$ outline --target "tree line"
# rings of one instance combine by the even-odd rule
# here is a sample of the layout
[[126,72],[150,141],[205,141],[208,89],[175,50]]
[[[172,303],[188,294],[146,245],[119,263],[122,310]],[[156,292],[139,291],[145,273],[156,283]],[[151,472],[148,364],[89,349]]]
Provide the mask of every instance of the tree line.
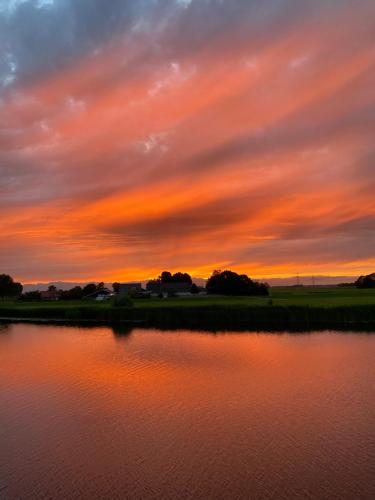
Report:
[[[104,290],[105,286],[104,281],[97,284],[93,283],[86,284],[84,287],[76,286],[68,290],[58,290],[56,286],[50,285],[47,290],[49,292],[58,294],[59,300],[80,300],[100,292]],[[21,299],[27,301],[36,301],[41,300],[42,296],[42,291],[31,291],[24,293],[21,297]]]
[[[240,275],[230,270],[215,270],[207,281],[205,290],[208,294],[225,295],[268,295],[269,286],[265,283],[261,283],[254,281],[245,274]],[[193,281],[189,274],[180,272],[173,274],[168,271],[163,271],[158,278],[149,281],[146,286],[147,290],[153,292],[159,292],[163,284],[176,283],[185,283],[191,286],[190,293],[199,293],[200,289]]]
[[[168,284],[175,284],[182,283],[187,285],[190,293],[195,294],[205,291],[209,294],[226,295],[268,295],[268,285],[254,281],[245,274],[238,274],[229,270],[222,271],[216,270],[212,274],[208,280],[205,287],[199,287],[193,282],[192,278],[188,273],[180,272],[172,273],[168,271],[164,271],[155,279],[149,281],[146,285],[147,291],[154,293],[159,293],[163,285]],[[7,298],[17,297],[27,301],[37,301],[42,299],[42,292],[38,291],[30,291],[22,294],[23,288],[22,284],[16,282],[8,275],[0,275],[0,298]],[[91,283],[84,286],[76,286],[68,290],[59,290],[53,285],[49,285],[48,292],[57,293],[59,300],[80,300],[84,298],[89,297],[105,289],[105,284],[102,282],[97,284]],[[111,285],[115,294],[119,292],[120,283],[116,282]]]
[[[184,283],[190,286],[190,293],[197,294],[205,290],[208,294],[223,295],[268,295],[269,284],[255,281],[245,274],[239,274],[230,270],[215,270],[208,280],[205,287],[199,287],[193,282],[192,278],[188,273],[180,272],[172,273],[168,271],[164,271],[155,279],[150,280],[146,285],[147,292],[158,293],[161,289],[162,285],[174,283]],[[13,298],[20,298],[27,301],[36,301],[41,300],[41,291],[32,291],[23,293],[23,286],[21,283],[14,281],[12,277],[6,274],[0,274],[0,299]],[[99,283],[90,283],[84,286],[76,286],[68,290],[59,290],[53,285],[49,286],[48,291],[58,293],[59,300],[80,300],[95,294],[105,289],[105,284],[101,282]],[[375,272],[366,276],[360,276],[353,284],[358,288],[375,288]],[[115,294],[119,292],[120,283],[116,282],[111,285]]]
[[[192,294],[197,294],[203,291],[209,294],[218,295],[268,295],[269,284],[255,281],[245,274],[239,274],[233,271],[227,270],[215,270],[207,281],[205,287],[199,287],[194,283],[192,278],[188,273],[180,272],[172,273],[168,271],[164,271],[156,278],[148,281],[146,285],[146,291],[153,293],[160,293],[164,285],[176,283],[185,283]],[[42,299],[42,292],[38,291],[27,292],[23,293],[23,285],[7,274],[0,274],[0,300],[15,298],[19,298],[26,301],[37,301]],[[48,291],[57,293],[59,300],[80,300],[105,290],[105,284],[102,282],[98,283],[89,283],[83,286],[75,286],[69,290],[59,290],[53,285],[49,286]],[[347,286],[354,286],[358,288],[375,288],[375,273],[364,276],[361,276],[353,283],[344,284]],[[119,294],[120,283],[116,282],[112,284],[113,293]]]

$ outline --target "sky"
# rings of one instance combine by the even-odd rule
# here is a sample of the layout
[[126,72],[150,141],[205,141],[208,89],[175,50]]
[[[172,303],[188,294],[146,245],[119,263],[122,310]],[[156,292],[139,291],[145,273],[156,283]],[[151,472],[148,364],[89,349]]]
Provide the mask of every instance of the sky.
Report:
[[375,6],[374,0],[134,0],[0,0],[0,270],[22,281],[78,280],[132,280],[156,277],[163,269],[188,271],[194,276],[208,277],[214,269],[230,269],[257,277],[280,277],[297,274],[358,275],[375,271]]

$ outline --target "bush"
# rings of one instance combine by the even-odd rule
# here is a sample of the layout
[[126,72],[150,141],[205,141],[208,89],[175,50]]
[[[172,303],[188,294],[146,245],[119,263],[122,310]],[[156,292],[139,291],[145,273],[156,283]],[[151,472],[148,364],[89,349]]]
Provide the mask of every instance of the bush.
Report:
[[41,299],[41,293],[38,291],[29,291],[31,292],[26,292],[21,296],[20,300],[23,301],[40,301]]
[[132,307],[134,304],[130,296],[126,295],[117,295],[114,300],[114,306],[117,307]]

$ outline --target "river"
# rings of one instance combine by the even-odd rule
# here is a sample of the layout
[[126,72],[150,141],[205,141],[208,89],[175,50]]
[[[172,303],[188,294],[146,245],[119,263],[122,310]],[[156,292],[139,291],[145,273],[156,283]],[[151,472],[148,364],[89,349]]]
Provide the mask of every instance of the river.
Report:
[[108,327],[82,328],[61,326],[13,324],[0,326],[0,499],[7,499],[305,499],[375,499],[375,334],[327,332],[270,334],[261,332],[212,334],[204,332],[142,330],[114,330]]

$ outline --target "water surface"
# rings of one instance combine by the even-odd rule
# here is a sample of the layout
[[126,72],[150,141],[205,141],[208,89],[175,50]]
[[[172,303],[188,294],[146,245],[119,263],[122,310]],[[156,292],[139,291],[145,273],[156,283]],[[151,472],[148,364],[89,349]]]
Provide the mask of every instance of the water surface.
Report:
[[163,499],[374,499],[375,493],[375,335],[327,332],[300,335],[257,333],[212,334],[195,332],[165,332],[137,329],[130,332],[116,332],[109,328],[79,328],[20,324],[3,326],[0,332],[0,499],[94,499],[98,498]]

